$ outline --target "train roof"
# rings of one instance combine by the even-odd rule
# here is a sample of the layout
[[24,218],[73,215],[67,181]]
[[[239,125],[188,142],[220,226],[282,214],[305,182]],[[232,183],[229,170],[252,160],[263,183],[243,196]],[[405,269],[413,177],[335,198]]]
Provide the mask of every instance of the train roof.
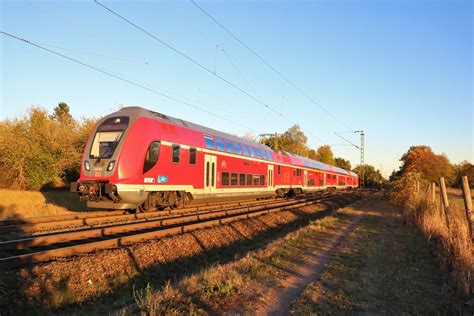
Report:
[[[266,145],[251,141],[247,139],[223,132],[184,120],[176,118],[157,112],[153,111],[137,106],[131,106],[129,107],[125,107],[119,110],[119,112],[131,112],[132,116],[141,116],[156,119],[168,123],[189,128],[211,136],[218,137],[234,141],[243,144],[264,149],[273,153],[277,161],[286,162],[286,160],[292,164],[326,171],[349,175],[357,177],[357,175],[353,172],[304,157],[285,151],[276,152]],[[277,155],[287,156],[288,159],[280,157],[284,159],[278,159]]]

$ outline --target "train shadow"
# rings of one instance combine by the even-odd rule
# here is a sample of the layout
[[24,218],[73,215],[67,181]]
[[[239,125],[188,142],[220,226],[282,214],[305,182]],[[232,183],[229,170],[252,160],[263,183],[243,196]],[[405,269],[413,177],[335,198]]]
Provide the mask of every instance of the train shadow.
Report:
[[[216,264],[226,264],[238,258],[245,257],[248,253],[262,248],[307,224],[312,221],[324,218],[332,214],[334,210],[356,200],[354,196],[337,199],[337,201],[329,201],[321,202],[323,210],[313,213],[309,213],[296,209],[290,212],[296,215],[293,221],[273,227],[267,226],[265,231],[250,237],[241,234],[242,238],[230,244],[215,248],[208,248],[195,233],[190,233],[196,241],[202,251],[197,254],[167,262],[153,265],[145,269],[141,269],[132,249],[126,248],[130,263],[137,271],[137,275],[124,283],[118,284],[107,292],[90,300],[65,306],[58,309],[29,305],[25,310],[34,310],[40,314],[60,313],[73,314],[80,310],[80,314],[109,314],[113,307],[134,306],[133,288],[143,288],[150,284],[155,290],[163,287],[169,282],[174,283]],[[26,297],[21,299],[26,303]],[[194,302],[199,304],[204,302]]]
[[46,204],[50,204],[55,206],[60,207],[72,212],[78,212],[91,211],[94,209],[87,208],[86,203],[80,200],[78,194],[71,192],[66,188],[53,188],[45,187],[40,190],[40,192],[43,196]]

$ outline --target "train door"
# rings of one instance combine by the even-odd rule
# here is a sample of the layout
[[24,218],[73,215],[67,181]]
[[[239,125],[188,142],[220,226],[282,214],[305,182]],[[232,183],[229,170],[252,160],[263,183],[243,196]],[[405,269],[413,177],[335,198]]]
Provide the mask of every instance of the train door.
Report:
[[205,156],[204,163],[204,194],[209,194],[214,193],[216,186],[216,156],[206,154]]
[[306,187],[308,186],[308,175],[307,170],[304,170],[304,181],[303,186]]
[[268,178],[267,183],[269,188],[274,188],[274,166],[272,165],[268,165]]

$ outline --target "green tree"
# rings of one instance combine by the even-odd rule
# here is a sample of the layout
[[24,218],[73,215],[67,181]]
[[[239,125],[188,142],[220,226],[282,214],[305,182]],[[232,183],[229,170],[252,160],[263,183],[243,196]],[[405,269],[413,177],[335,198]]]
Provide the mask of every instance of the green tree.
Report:
[[304,156],[308,156],[307,137],[301,129],[299,125],[294,125],[282,134],[279,135],[277,134],[261,139],[261,143],[262,143],[270,147],[275,151],[285,151],[299,155]]
[[349,160],[346,160],[342,158],[338,157],[334,159],[335,163],[335,167],[336,166],[343,169],[347,170],[351,170],[351,164]]
[[461,187],[462,183],[462,178],[463,176],[467,176],[470,186],[472,189],[474,186],[474,165],[467,161],[464,161],[459,164],[454,166],[455,172],[455,177],[454,186],[459,187]]
[[71,124],[75,121],[70,113],[70,109],[66,102],[60,102],[53,110],[53,114],[49,115],[51,119],[63,124]]
[[[49,115],[45,109],[38,107],[30,108],[26,116],[20,119],[0,121],[0,183],[5,186],[14,188],[36,190],[51,182],[56,182],[62,179],[75,180],[70,178],[77,177],[83,148],[93,123],[93,121],[86,120],[79,126],[72,117],[68,116],[68,110],[63,106],[58,106],[54,114]],[[73,176],[69,173],[74,169]]]
[[380,183],[385,181],[385,180],[380,172],[380,170],[376,170],[374,166],[365,164],[361,169],[360,165],[353,169],[353,172],[357,173],[360,179],[361,177],[362,179],[362,171],[364,172],[365,186],[367,187],[380,185]]
[[335,165],[334,155],[329,145],[322,145],[324,146],[320,146],[317,150],[317,160],[324,163],[332,165]]

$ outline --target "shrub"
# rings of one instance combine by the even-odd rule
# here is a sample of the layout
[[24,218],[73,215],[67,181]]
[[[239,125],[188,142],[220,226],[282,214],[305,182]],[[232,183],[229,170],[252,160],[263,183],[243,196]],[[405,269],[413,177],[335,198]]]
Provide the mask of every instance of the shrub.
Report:
[[64,102],[61,114],[49,115],[45,109],[38,107],[32,107],[24,118],[4,121],[0,121],[0,185],[7,187],[19,189],[37,190],[52,182],[62,181],[75,181],[79,175],[80,161],[84,145],[91,130],[95,123],[95,119],[83,119],[81,123],[76,122],[68,113],[64,114]]

